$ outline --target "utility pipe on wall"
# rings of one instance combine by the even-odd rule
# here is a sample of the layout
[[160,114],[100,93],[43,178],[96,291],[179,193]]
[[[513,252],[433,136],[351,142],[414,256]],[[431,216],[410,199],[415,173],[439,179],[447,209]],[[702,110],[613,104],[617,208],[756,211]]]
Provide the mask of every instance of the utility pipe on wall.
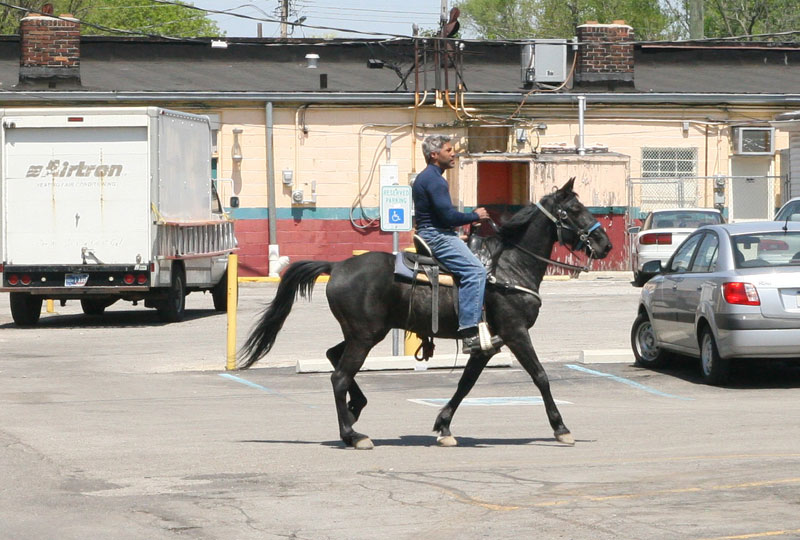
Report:
[[273,105],[271,101],[266,103],[265,109],[266,123],[266,158],[267,180],[268,216],[268,224],[269,244],[268,248],[269,270],[269,276],[274,277],[278,276],[280,271],[280,260],[279,247],[277,241],[277,230],[276,207],[274,158],[273,151],[273,132],[274,128],[273,115]]
[[584,132],[584,120],[586,104],[586,96],[577,96],[578,103],[579,123],[578,155],[585,155]]

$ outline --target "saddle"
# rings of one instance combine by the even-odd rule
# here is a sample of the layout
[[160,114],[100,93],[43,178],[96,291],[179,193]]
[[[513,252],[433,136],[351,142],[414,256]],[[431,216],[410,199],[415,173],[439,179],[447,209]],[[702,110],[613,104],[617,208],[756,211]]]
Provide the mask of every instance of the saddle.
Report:
[[[432,330],[434,334],[438,332],[439,292],[439,286],[454,287],[455,283],[453,276],[446,266],[434,257],[431,249],[422,237],[414,234],[413,239],[416,252],[400,252],[396,256],[394,273],[399,279],[411,280],[412,286],[419,282],[426,283],[432,287],[431,309],[432,313]],[[492,255],[484,244],[484,238],[472,233],[467,241],[468,245],[489,271],[491,266]],[[457,295],[453,295],[455,312],[458,313]]]
[[[442,286],[451,287],[455,286],[453,276],[446,266],[434,257],[430,248],[422,237],[414,234],[413,239],[416,252],[401,252],[396,255],[395,268],[394,272],[396,276],[413,281],[431,283],[435,280]],[[484,265],[489,273],[491,270],[492,252],[484,242],[485,238],[472,233],[467,240],[468,246]]]

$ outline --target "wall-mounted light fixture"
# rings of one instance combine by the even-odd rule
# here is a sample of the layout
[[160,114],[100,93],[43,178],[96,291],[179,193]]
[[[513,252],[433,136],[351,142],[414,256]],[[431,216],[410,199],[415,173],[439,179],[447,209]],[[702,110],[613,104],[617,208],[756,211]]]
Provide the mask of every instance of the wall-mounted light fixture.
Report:
[[233,133],[232,160],[236,162],[240,162],[243,158],[241,146],[240,141],[240,136],[243,131],[241,128],[233,128]]
[[307,68],[315,69],[318,67],[319,55],[314,53],[310,53],[305,55],[305,58],[307,62]]
[[282,180],[284,185],[291,185],[293,182],[293,171],[288,169],[286,169],[282,171]]

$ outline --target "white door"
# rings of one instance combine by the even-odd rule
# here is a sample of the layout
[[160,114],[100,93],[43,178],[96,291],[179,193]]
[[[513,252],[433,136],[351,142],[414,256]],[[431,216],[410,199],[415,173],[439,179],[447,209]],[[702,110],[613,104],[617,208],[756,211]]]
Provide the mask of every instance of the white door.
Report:
[[731,171],[729,221],[747,221],[771,219],[774,215],[774,192],[773,179],[770,175],[773,160],[771,156],[736,156],[731,159]]

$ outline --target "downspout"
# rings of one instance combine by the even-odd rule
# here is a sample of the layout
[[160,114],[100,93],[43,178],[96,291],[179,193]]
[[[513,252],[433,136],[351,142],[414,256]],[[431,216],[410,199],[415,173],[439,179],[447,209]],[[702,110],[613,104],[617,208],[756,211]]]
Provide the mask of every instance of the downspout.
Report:
[[577,96],[578,103],[579,123],[579,131],[578,148],[577,150],[579,155],[585,155],[584,134],[584,120],[586,104],[586,96]]
[[275,178],[273,152],[273,105],[270,100],[265,106],[266,124],[266,158],[267,180],[268,224],[269,245],[268,247],[269,277],[277,277],[282,268],[281,259],[277,242],[277,230],[275,184]]

